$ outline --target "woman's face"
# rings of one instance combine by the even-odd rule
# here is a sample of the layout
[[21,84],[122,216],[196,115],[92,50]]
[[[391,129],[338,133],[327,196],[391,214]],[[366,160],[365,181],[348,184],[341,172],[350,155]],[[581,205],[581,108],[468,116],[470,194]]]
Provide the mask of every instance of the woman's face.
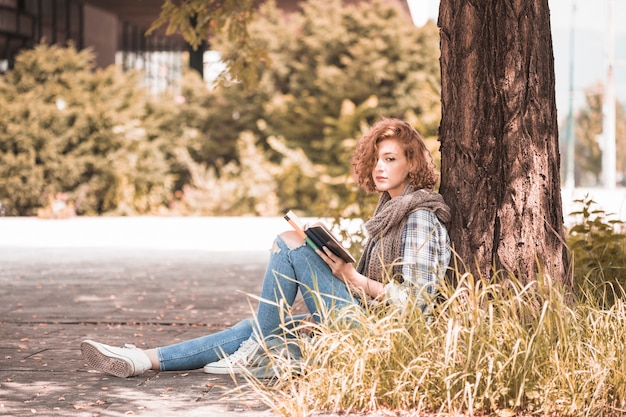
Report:
[[406,184],[408,174],[410,170],[410,165],[405,155],[404,149],[397,139],[388,139],[381,141],[378,145],[377,161],[373,170],[372,175],[377,191],[387,191],[392,198],[401,194]]

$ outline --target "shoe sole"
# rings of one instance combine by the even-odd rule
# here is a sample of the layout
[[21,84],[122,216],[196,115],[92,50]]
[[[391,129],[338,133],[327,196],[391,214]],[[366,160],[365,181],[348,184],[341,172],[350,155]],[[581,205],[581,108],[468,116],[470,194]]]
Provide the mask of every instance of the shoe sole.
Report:
[[260,378],[272,378],[276,376],[272,369],[264,366],[262,367],[250,367],[246,368],[239,366],[229,368],[222,368],[224,367],[216,368],[204,368],[204,372],[208,374],[231,375],[238,375],[246,373],[249,373],[255,377]]
[[243,368],[241,366],[225,367],[221,367],[217,368],[205,366],[203,369],[204,373],[211,374],[227,375],[228,374],[240,374],[244,372]]
[[86,360],[90,367],[100,371],[106,373],[122,378],[127,378],[133,374],[134,370],[133,366],[127,361],[116,354],[110,351],[106,347],[86,342],[81,342],[81,351],[83,356]]
[[[229,368],[220,367],[218,368],[205,367],[203,372],[210,374],[234,374],[238,375],[246,373],[260,379],[271,379],[277,377],[277,365],[265,362],[267,363],[253,364],[246,367],[240,366]],[[290,361],[291,365],[287,368],[299,372],[298,365],[300,361]]]

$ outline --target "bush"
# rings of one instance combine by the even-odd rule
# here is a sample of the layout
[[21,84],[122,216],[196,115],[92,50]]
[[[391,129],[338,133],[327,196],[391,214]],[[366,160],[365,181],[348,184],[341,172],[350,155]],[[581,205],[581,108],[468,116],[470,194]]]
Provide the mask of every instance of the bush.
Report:
[[[404,117],[426,136],[429,148],[437,153],[436,135],[440,117],[438,54],[438,32],[435,24],[416,29],[408,17],[395,8],[378,2],[345,5],[338,1],[310,0],[287,21],[273,2],[263,5],[250,27],[255,39],[267,49],[273,65],[257,64],[261,81],[254,91],[235,83],[211,91],[193,70],[183,77],[179,91],[154,98],[139,86],[140,74],[118,72],[114,67],[95,71],[92,52],[42,44],[19,55],[15,66],[0,82],[0,203],[8,215],[121,215],[162,213],[220,215],[280,215],[290,208],[304,215],[331,217],[368,217],[376,205],[376,195],[368,196],[351,184],[349,170],[351,153],[357,139],[368,124],[383,115]],[[221,44],[225,55],[239,52],[234,48]]]
[[592,298],[602,307],[610,307],[617,297],[623,297],[626,286],[626,236],[623,229],[624,223],[617,219],[613,219],[601,209],[594,207],[598,204],[588,197],[575,201],[582,206],[580,210],[571,214],[578,216],[578,222],[569,229],[567,244],[571,251],[572,262],[574,270],[574,284],[579,294],[587,298]]
[[0,201],[7,209],[9,215],[35,215],[41,208],[50,208],[61,196],[70,203],[76,214],[96,214],[109,213],[130,214],[155,212],[166,203],[170,187],[169,167],[159,149],[158,140],[147,139],[142,121],[147,94],[139,87],[140,73],[120,73],[113,67],[103,70],[94,71],[92,53],[88,50],[79,52],[73,47],[48,46],[43,44],[19,54],[14,69],[0,79],[0,105],[3,109],[0,119]]

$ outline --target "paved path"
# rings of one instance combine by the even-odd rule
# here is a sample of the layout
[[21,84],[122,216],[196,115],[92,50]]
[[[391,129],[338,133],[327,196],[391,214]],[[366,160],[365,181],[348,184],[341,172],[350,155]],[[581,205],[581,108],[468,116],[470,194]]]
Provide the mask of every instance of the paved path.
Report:
[[[136,378],[122,379],[108,376],[87,368],[78,348],[81,340],[91,338],[114,345],[132,343],[140,347],[152,347],[184,340],[219,330],[249,316],[253,304],[245,293],[258,294],[267,258],[267,250],[274,235],[286,227],[283,219],[244,220],[152,218],[130,219],[117,218],[50,220],[0,218],[0,416],[165,416],[177,414],[188,416],[274,416],[250,391],[238,396],[230,391],[238,385],[229,377],[216,377],[200,371],[149,373]],[[240,240],[229,238],[234,232]],[[237,250],[237,241],[245,242]]]

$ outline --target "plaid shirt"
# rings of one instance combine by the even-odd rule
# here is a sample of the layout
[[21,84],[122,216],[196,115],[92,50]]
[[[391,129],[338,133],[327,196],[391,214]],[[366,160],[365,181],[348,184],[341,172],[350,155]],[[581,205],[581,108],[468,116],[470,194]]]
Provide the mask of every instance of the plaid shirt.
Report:
[[422,311],[427,312],[429,303],[426,299],[432,299],[436,292],[437,283],[444,277],[451,257],[450,241],[446,228],[438,219],[434,213],[426,210],[417,210],[409,214],[402,236],[403,247],[402,258],[402,272],[404,280],[403,284],[389,283],[385,286],[385,295],[389,301],[402,304],[406,302],[408,291],[413,290],[417,295]]

